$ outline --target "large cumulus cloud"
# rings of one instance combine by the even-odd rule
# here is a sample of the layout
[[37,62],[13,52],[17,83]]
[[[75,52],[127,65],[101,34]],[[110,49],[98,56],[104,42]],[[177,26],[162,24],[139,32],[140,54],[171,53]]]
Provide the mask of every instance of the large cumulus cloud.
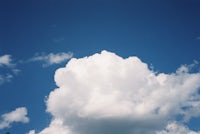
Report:
[[69,61],[66,67],[58,69],[55,74],[55,81],[58,88],[51,92],[46,100],[47,110],[52,116],[52,122],[47,128],[40,132],[42,134],[49,134],[56,130],[64,134],[109,134],[113,133],[118,134],[124,133],[129,134],[139,133],[146,134],[155,133],[155,131],[164,127],[167,122],[173,120],[178,115],[182,115],[183,119],[192,117],[191,111],[195,108],[197,108],[195,104],[199,104],[199,97],[198,90],[200,86],[200,73],[190,73],[188,66],[182,66],[174,73],[169,74],[161,73],[156,73],[150,69],[149,69],[147,64],[143,62],[137,57],[133,56],[125,59],[113,53],[105,51],[103,51],[99,54],[95,54],[91,56],[78,59],[74,58]]

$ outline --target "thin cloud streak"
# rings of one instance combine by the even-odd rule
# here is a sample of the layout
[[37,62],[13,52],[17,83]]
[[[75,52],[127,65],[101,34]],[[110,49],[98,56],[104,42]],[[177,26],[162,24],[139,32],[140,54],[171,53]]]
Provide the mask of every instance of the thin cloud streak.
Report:
[[43,67],[45,67],[56,64],[59,64],[68,60],[72,58],[73,57],[73,53],[72,52],[64,53],[66,52],[62,52],[58,53],[48,53],[50,54],[42,53],[36,53],[35,56],[34,56],[30,59],[29,60],[29,61],[34,62],[41,62],[43,63]]

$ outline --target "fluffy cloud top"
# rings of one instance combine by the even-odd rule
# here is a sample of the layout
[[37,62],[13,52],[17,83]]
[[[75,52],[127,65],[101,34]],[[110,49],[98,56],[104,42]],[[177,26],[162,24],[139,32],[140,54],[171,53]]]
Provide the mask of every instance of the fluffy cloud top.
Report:
[[43,54],[45,53],[40,54],[36,54],[31,60],[32,61],[40,61],[44,62],[43,66],[47,66],[55,64],[58,64],[68,60],[71,58],[72,58],[73,54],[74,53],[69,52],[67,53],[61,52],[63,53],[59,53],[53,54],[55,53]]
[[46,102],[47,110],[53,117],[51,124],[47,128],[40,132],[40,134],[52,134],[57,131],[63,134],[103,134],[113,133],[118,134],[122,133],[131,134],[150,134],[164,127],[164,126],[169,120],[173,120],[176,115],[183,115],[183,117],[191,117],[194,115],[186,116],[197,107],[196,106],[200,107],[199,103],[200,98],[198,92],[200,85],[200,73],[190,73],[188,66],[182,66],[174,73],[169,74],[161,73],[158,74],[148,68],[147,64],[143,62],[137,57],[133,56],[125,59],[113,53],[105,51],[103,51],[99,54],[95,54],[91,56],[78,59],[72,58],[65,67],[58,69],[55,74],[55,81],[58,87],[58,88],[50,93]]
[[18,122],[27,123],[29,122],[29,118],[27,116],[28,112],[27,114],[27,109],[24,107],[18,107],[20,108],[16,108],[15,110],[8,113],[3,114],[1,117],[0,125],[0,129],[2,129],[10,127],[13,122]]

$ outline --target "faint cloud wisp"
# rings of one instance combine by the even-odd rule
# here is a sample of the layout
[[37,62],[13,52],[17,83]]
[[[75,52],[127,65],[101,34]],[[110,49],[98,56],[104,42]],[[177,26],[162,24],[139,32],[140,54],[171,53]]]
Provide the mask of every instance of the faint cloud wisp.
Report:
[[0,85],[6,82],[10,82],[12,78],[20,72],[20,70],[16,68],[16,64],[14,63],[13,62],[12,56],[7,54],[6,54],[2,56],[0,56],[0,70],[2,70],[2,73],[0,75]]
[[72,58],[73,57],[73,53],[72,52],[64,53],[66,52],[62,52],[60,53],[55,53],[57,54],[51,53],[48,54],[44,53],[36,53],[35,56],[34,56],[28,61],[37,62],[43,62],[43,67],[45,67],[56,64],[59,64],[68,60]]

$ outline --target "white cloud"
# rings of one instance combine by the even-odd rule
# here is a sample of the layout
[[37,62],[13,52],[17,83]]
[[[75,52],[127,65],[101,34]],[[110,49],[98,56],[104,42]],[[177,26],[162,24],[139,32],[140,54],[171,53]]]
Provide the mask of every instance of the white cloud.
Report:
[[185,122],[189,121],[191,117],[199,117],[200,115],[200,103],[199,99],[200,101],[200,96],[199,95],[195,97],[192,102],[188,102],[187,107],[184,107],[188,110],[184,111],[183,110],[183,114],[184,116],[183,121]]
[[183,125],[181,125],[175,122],[171,122],[173,123],[169,123],[165,129],[165,130],[160,131],[155,134],[200,134],[200,132],[196,132],[191,130],[185,126]]
[[[174,73],[169,74],[161,73],[156,73],[149,69],[146,63],[142,62],[138,57],[133,56],[125,59],[113,53],[105,51],[103,51],[99,54],[95,54],[91,56],[78,59],[72,58],[65,67],[58,69],[55,74],[55,81],[58,87],[58,88],[51,92],[46,100],[47,110],[53,117],[51,124],[47,128],[40,132],[40,134],[53,134],[56,130],[65,134],[71,133],[76,134],[92,134],[113,133],[118,134],[122,133],[131,134],[136,134],[140,133],[145,134],[150,134],[164,127],[168,121],[174,119],[175,116],[180,114],[186,117],[189,111],[193,109],[195,104],[200,102],[199,100],[198,90],[200,86],[200,73],[189,73],[189,66],[182,66]],[[193,117],[192,113],[189,117]]]
[[59,64],[68,60],[72,58],[73,54],[73,53],[70,52],[66,53],[62,52],[63,53],[59,53],[53,54],[55,53],[44,54],[46,53],[39,54],[39,53],[34,56],[34,57],[29,60],[31,61],[39,61],[44,62],[43,66],[47,66],[55,64]]
[[27,123],[29,122],[29,118],[27,116],[28,112],[27,114],[27,109],[24,107],[18,107],[20,108],[16,108],[15,110],[8,113],[3,114],[1,117],[0,125],[0,129],[2,129],[10,127],[13,122],[18,122]]
[[4,56],[0,56],[0,66],[12,66],[12,65],[11,61],[12,63],[11,55],[2,55]]

